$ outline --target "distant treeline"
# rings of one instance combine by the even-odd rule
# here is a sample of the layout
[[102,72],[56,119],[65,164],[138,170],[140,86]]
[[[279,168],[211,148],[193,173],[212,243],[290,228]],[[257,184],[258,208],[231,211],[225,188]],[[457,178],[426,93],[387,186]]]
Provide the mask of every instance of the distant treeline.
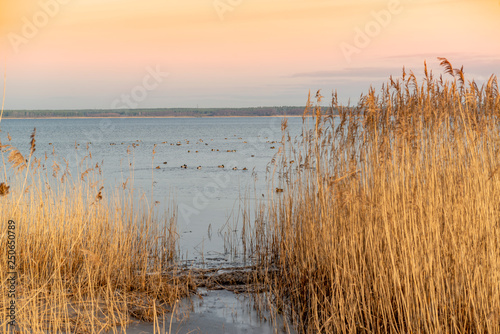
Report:
[[170,108],[148,109],[104,109],[82,110],[4,110],[3,118],[24,118],[75,117],[200,117],[235,116],[276,116],[287,115],[292,116],[303,115],[305,107],[289,106],[282,106],[278,107],[266,107],[244,108]]

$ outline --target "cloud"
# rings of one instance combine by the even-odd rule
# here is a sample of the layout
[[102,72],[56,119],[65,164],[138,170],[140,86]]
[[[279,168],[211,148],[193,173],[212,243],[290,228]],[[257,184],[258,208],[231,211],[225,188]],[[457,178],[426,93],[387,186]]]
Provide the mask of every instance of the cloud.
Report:
[[338,70],[324,71],[317,71],[297,73],[291,75],[290,77],[295,78],[354,78],[368,78],[379,77],[387,77],[392,74],[396,72],[400,73],[401,69],[395,66],[393,67],[368,67],[350,68],[346,68]]
[[342,68],[333,70],[325,70],[298,72],[287,76],[287,78],[303,79],[308,81],[323,82],[351,81],[355,82],[364,81],[368,82],[377,81],[386,81],[392,74],[395,78],[400,76],[404,66],[407,72],[412,71],[419,77],[423,75],[424,65],[424,61],[427,61],[428,69],[434,71],[435,74],[443,73],[438,61],[437,57],[445,57],[451,62],[454,67],[459,68],[463,66],[466,77],[470,80],[488,77],[492,74],[499,74],[494,72],[500,67],[500,56],[490,55],[451,53],[446,54],[426,53],[419,54],[406,54],[392,55],[378,58],[375,62],[380,66]]

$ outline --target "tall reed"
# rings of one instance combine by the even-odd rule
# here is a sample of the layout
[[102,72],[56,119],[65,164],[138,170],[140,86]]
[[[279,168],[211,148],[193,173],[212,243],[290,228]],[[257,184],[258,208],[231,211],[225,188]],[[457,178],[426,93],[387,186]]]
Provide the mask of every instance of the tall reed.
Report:
[[271,288],[268,297],[271,308],[288,316],[300,331],[306,333],[500,333],[500,97],[497,79],[494,75],[481,87],[465,79],[463,69],[454,69],[446,59],[440,58],[441,64],[452,80],[437,78],[425,68],[425,79],[420,83],[414,74],[404,70],[401,79],[391,78],[378,95],[372,88],[355,107],[340,106],[334,93],[329,113],[325,115],[319,106],[322,98],[318,91],[316,108],[309,102],[304,116],[312,115],[312,125],[305,116],[303,135],[295,140],[286,134],[286,123],[276,171],[283,193],[277,193],[258,213],[252,246],[267,274],[267,282]]
[[[0,143],[3,165],[1,178],[0,220],[0,281],[4,282],[10,277],[7,259],[8,221],[13,220],[16,226],[16,328],[22,333],[101,333],[105,331],[117,332],[118,326],[122,326],[123,333],[132,317],[152,322],[162,312],[168,311],[178,299],[186,295],[192,287],[189,278],[177,278],[164,272],[176,265],[177,248],[176,211],[167,212],[165,217],[157,216],[144,201],[137,202],[132,179],[112,189],[105,188],[99,164],[92,161],[90,150],[82,159],[76,171],[64,165],[55,157],[46,154],[38,158],[35,153],[36,142],[35,130],[30,139],[30,151],[23,154],[9,142]],[[8,307],[12,299],[8,297],[7,284],[1,284],[0,289],[0,331],[5,332],[11,328],[6,324],[10,321]]]

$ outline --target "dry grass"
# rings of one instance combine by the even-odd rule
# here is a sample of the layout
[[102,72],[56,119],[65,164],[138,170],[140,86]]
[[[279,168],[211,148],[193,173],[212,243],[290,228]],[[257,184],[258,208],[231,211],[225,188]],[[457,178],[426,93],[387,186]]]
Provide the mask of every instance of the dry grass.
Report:
[[[495,75],[480,89],[475,82],[466,82],[462,70],[455,70],[446,59],[440,59],[447,73],[453,75],[452,82],[435,77],[425,69],[425,78],[421,84],[411,72],[394,81],[392,77],[378,96],[373,89],[353,108],[340,106],[334,93],[330,115],[322,115],[319,107],[308,106],[305,113],[314,115],[313,124],[305,125],[302,137],[295,141],[287,136],[285,122],[282,147],[277,162],[278,186],[284,189],[259,212],[251,244],[264,269],[273,268],[278,274],[267,275],[267,283],[272,287],[268,297],[272,309],[289,317],[302,333],[500,333],[500,96]],[[332,115],[338,110],[340,117]]]
[[[16,329],[22,333],[102,333],[106,331],[117,332],[117,326],[123,326],[122,332],[132,316],[147,321],[156,320],[158,315],[169,310],[177,300],[188,294],[193,284],[189,276],[179,278],[164,273],[170,268],[175,267],[177,254],[176,211],[167,213],[165,219],[155,215],[144,200],[138,203],[134,198],[133,180],[129,180],[116,191],[104,188],[99,165],[92,161],[90,152],[81,160],[78,171],[72,171],[58,163],[54,157],[35,158],[35,131],[30,139],[30,149],[25,156],[9,143],[1,145],[3,166],[0,189],[0,261],[0,281],[7,282],[7,242],[8,220],[16,222],[16,266],[17,278]],[[9,298],[6,283],[0,286],[0,332],[7,332]]]

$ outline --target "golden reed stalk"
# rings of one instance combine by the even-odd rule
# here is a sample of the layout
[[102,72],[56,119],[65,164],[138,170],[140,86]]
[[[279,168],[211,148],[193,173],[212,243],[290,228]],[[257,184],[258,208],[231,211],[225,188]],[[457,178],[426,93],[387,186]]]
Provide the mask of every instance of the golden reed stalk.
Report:
[[[9,277],[7,235],[9,219],[15,222],[16,266],[16,330],[22,333],[102,333],[106,331],[116,332],[119,325],[123,333],[132,317],[152,322],[158,315],[170,310],[179,298],[186,296],[193,287],[190,277],[179,278],[167,273],[176,266],[177,250],[176,211],[167,212],[165,219],[156,215],[145,201],[138,202],[134,199],[133,176],[115,191],[104,189],[100,165],[92,163],[90,150],[79,163],[82,172],[69,169],[67,162],[62,168],[56,156],[35,157],[35,131],[32,132],[27,158],[10,143],[0,145],[4,175],[0,185],[0,245],[0,281],[5,282]],[[10,320],[8,308],[12,299],[8,297],[8,285],[1,283],[0,288],[0,332],[5,333],[15,329],[7,325]],[[3,153],[8,153],[7,162]]]
[[281,187],[285,190],[260,209],[252,237],[254,252],[258,257],[271,290],[268,295],[272,309],[287,316],[302,333],[500,333],[500,155],[500,97],[497,79],[494,75],[480,89],[474,81],[466,83],[462,70],[454,69],[444,57],[441,62],[452,81],[436,78],[425,68],[425,78],[420,84],[415,75],[404,70],[401,79],[390,79],[378,96],[372,88],[355,107],[340,106],[335,92],[328,114],[308,103],[305,115],[314,115],[314,125],[306,119],[302,137],[294,141],[285,132],[277,167]]

